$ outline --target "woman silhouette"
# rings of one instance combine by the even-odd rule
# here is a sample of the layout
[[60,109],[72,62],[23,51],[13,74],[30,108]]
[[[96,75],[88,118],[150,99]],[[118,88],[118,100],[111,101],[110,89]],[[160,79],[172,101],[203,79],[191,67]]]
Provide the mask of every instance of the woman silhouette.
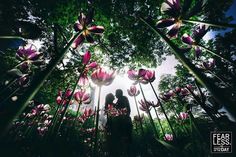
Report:
[[114,107],[115,105],[113,102],[115,98],[113,94],[111,93],[110,93],[106,96],[105,103],[105,112],[107,116],[107,120],[106,127],[107,134],[109,134],[110,136],[112,129],[112,117],[108,114],[107,110],[108,111],[110,107]]
[[110,93],[106,96],[105,101],[105,113],[107,117],[107,121],[105,129],[106,131],[106,137],[108,153],[111,155],[109,156],[113,156],[115,157],[117,153],[116,150],[117,150],[116,139],[116,128],[114,120],[114,117],[110,114],[109,113],[111,109],[111,108],[115,108],[115,104],[113,102],[115,98],[115,96],[111,93]]

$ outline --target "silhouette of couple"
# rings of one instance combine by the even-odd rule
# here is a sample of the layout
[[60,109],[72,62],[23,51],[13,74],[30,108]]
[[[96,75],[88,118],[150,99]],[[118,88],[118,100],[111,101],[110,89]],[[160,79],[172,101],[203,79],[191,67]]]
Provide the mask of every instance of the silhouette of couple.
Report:
[[[105,106],[105,110],[107,114],[106,133],[108,150],[111,156],[121,156],[129,153],[129,148],[132,141],[132,122],[130,117],[130,113],[131,111],[129,101],[127,97],[123,95],[123,91],[121,89],[117,89],[114,97],[113,93],[109,93],[106,97]],[[117,101],[118,102],[114,103],[115,97],[116,95]]]

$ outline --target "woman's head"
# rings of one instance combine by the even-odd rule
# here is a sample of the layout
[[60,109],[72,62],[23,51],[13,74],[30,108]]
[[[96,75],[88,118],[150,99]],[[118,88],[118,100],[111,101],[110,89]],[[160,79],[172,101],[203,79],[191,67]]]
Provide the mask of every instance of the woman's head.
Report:
[[113,103],[113,102],[115,98],[113,94],[111,93],[109,93],[106,97],[106,104]]

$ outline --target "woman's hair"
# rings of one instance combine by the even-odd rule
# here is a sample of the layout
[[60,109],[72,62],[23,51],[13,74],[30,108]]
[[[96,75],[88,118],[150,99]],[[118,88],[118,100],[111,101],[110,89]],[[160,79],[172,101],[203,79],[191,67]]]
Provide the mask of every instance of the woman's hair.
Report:
[[114,96],[112,93],[111,93],[107,94],[107,95],[105,99],[105,107],[106,109],[109,104],[113,104]]

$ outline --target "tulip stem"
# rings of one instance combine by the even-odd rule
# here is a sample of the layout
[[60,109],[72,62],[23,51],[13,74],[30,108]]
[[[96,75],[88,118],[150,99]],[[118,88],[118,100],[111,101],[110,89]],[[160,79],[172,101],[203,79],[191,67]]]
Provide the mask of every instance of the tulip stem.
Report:
[[93,155],[94,157],[98,155],[97,152],[98,154],[98,134],[99,136],[98,132],[99,118],[100,103],[101,90],[101,86],[97,87],[99,88],[98,95],[98,104],[96,110],[96,116],[95,131],[95,135],[94,144]]
[[35,76],[30,86],[26,92],[20,97],[19,98],[13,105],[8,105],[8,108],[6,108],[7,116],[0,116],[0,135],[3,135],[9,128],[12,121],[19,115],[20,115],[27,105],[30,100],[35,96],[41,87],[45,82],[51,73],[55,68],[59,62],[63,59],[66,53],[72,44],[77,38],[78,36],[82,34],[82,32],[79,32],[74,35],[74,36],[62,50],[61,53],[60,53],[53,59],[51,61],[45,70],[35,75]]
[[[155,124],[152,117],[149,108],[147,112],[149,117],[149,118],[154,131],[154,133],[157,139],[158,137],[159,139],[159,136],[156,129]],[[144,94],[143,90],[140,83],[138,83],[143,97],[143,98],[146,105],[147,101]]]
[[205,87],[206,87],[216,100],[219,103],[223,105],[227,111],[227,112],[231,113],[232,117],[236,117],[236,106],[234,102],[227,96],[229,95],[222,95],[222,88],[221,90],[218,86],[217,87],[213,81],[208,78],[191,63],[190,60],[185,57],[185,56],[177,46],[176,44],[175,44],[158,29],[155,27],[155,23],[153,21],[149,21],[145,20],[142,18],[139,19],[151,29],[167,43],[178,60],[182,63],[184,67],[188,69],[199,82],[201,84]]
[[229,84],[224,80],[222,79],[224,78],[222,78],[210,70],[207,70],[207,72],[209,72],[212,76],[213,74],[213,78],[214,77],[224,84],[225,86],[232,89],[232,86]]
[[163,135],[164,137],[165,133],[164,129],[161,123],[161,121],[159,117],[156,109],[154,108],[156,107],[153,107],[156,115],[157,117],[158,122],[161,128]]
[[172,132],[175,138],[177,137],[175,132],[173,128],[167,115],[162,103],[161,102],[161,101],[158,96],[151,82],[150,81],[150,85],[153,91],[155,96],[156,96],[157,99],[160,104],[161,109],[164,114],[165,117]]
[[236,67],[235,63],[234,63],[231,61],[220,55],[209,49],[202,45],[196,45],[203,49],[215,56],[223,60],[233,66]]
[[63,122],[63,119],[66,113],[72,99],[77,86],[80,79],[86,66],[87,65],[83,65],[83,67],[80,73],[80,75],[79,75],[77,80],[73,87],[71,94],[69,97],[69,98],[64,110],[63,111],[61,116],[59,120],[59,125],[56,131],[58,132],[56,133],[59,133],[61,126]]
[[140,113],[138,107],[136,96],[134,96],[135,103],[137,111],[139,117],[141,130],[142,135],[144,135],[144,131],[141,118]]
[[[52,124],[49,128],[48,135],[50,135],[50,133],[53,133],[55,128],[56,124],[55,124],[58,117],[59,111],[59,110],[61,107],[61,106],[65,105],[63,103],[66,97],[66,95],[64,94],[60,103],[61,104],[57,104],[57,107],[53,117],[52,121],[51,125]],[[67,91],[69,88],[69,84],[68,84],[65,91]]]
[[78,108],[76,112],[76,114],[73,124],[74,127],[75,125],[75,123],[79,114],[79,110],[80,110],[81,103],[79,103]]
[[186,87],[194,99],[202,108],[212,120],[217,127],[219,127],[219,126],[216,119],[211,113],[207,107],[206,108],[205,103],[201,102],[200,98],[198,98],[190,88]]
[[217,22],[204,21],[194,20],[190,20],[184,19],[181,21],[194,24],[203,24],[216,27],[223,28],[236,28],[236,24],[232,24]]

